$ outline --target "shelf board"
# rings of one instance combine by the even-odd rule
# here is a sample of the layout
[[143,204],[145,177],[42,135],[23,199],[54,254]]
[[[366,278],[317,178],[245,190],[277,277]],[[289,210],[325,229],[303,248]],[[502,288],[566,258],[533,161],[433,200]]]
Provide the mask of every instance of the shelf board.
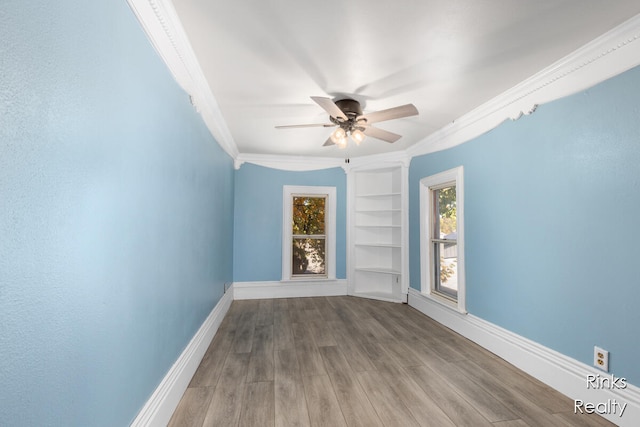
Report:
[[356,197],[367,198],[383,198],[395,196],[399,196],[402,194],[399,192],[392,192],[390,193],[378,193],[364,194],[356,195]]
[[388,268],[374,267],[356,267],[355,270],[358,271],[371,272],[375,273],[390,274],[395,274],[400,275],[401,273],[400,271]]
[[402,302],[402,299],[396,295],[392,293],[382,292],[354,292],[352,295],[354,296],[373,299],[386,301],[391,302]]
[[355,246],[372,247],[394,248],[401,248],[401,245],[397,244],[393,244],[375,243],[355,243]]
[[356,209],[355,212],[358,213],[383,213],[396,212],[400,212],[403,210],[399,209],[359,209],[361,210]]

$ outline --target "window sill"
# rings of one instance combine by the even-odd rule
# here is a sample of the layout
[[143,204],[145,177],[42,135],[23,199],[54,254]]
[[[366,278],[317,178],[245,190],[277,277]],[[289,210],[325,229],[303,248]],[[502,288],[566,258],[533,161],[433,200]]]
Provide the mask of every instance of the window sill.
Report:
[[459,301],[436,293],[430,292],[420,292],[421,295],[430,300],[442,306],[460,313],[463,314],[467,314],[466,308],[460,306]]

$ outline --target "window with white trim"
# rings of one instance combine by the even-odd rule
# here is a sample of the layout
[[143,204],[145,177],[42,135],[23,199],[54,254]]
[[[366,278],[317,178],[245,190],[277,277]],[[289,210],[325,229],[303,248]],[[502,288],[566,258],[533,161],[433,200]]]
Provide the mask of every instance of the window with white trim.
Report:
[[463,167],[455,168],[420,180],[420,222],[421,266],[421,291],[428,296],[437,301],[454,308],[461,312],[466,312],[465,299],[464,236],[464,210]]
[[336,187],[283,186],[283,241],[282,280],[335,279],[335,241],[336,205]]

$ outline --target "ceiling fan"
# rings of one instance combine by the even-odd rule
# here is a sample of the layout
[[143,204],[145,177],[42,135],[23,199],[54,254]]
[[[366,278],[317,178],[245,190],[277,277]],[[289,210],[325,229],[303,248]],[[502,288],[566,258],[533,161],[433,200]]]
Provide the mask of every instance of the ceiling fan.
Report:
[[275,126],[279,129],[314,127],[338,127],[322,146],[336,145],[340,148],[346,148],[349,135],[358,146],[367,136],[391,143],[396,141],[402,136],[373,126],[373,123],[417,115],[418,111],[413,104],[408,104],[375,112],[364,114],[358,101],[351,99],[342,99],[334,101],[330,98],[320,97],[310,97],[314,101],[328,113],[330,123],[310,124]]

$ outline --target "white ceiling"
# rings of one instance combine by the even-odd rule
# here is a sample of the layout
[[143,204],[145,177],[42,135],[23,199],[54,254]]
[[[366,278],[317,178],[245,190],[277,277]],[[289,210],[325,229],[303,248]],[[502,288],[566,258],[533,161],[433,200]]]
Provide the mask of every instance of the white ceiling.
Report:
[[[195,54],[240,153],[334,157],[355,157],[406,149],[477,107],[639,13],[640,3],[636,0],[423,0],[365,1],[361,0],[310,2],[287,0],[240,0],[236,1],[192,0],[175,0],[174,5]],[[404,135],[393,145],[369,137],[358,148],[351,142],[347,150],[321,146],[332,131],[325,128],[275,129],[276,125],[326,123],[328,116],[309,96],[327,96],[336,99],[350,97],[362,102],[365,113],[411,103],[419,109],[419,116],[378,123],[378,127]]]

